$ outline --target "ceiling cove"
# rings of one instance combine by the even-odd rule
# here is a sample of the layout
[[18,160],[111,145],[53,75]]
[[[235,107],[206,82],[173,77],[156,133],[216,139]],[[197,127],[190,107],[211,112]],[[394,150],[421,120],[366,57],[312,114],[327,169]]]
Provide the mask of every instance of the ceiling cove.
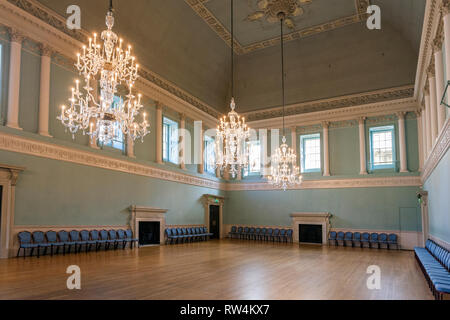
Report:
[[[246,54],[258,50],[278,45],[280,41],[277,21],[274,17],[275,12],[281,8],[289,13],[286,24],[288,31],[284,37],[284,41],[291,41],[315,35],[353,24],[362,22],[367,19],[367,8],[370,4],[370,0],[244,0],[235,2],[237,19],[236,26],[237,34],[234,39],[235,49],[236,54]],[[227,45],[231,47],[231,36],[229,30],[229,20],[227,7],[230,2],[221,0],[184,0]]]

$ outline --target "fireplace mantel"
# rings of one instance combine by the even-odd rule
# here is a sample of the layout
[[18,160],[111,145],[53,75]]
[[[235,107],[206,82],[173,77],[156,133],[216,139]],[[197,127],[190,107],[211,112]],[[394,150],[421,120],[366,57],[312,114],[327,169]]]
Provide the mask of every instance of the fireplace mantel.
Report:
[[148,207],[136,206],[131,206],[129,209],[131,213],[131,217],[130,226],[133,231],[134,237],[139,238],[139,222],[160,222],[160,243],[162,246],[165,242],[165,215],[168,210],[159,208]]
[[303,224],[318,225],[322,225],[322,244],[325,245],[328,243],[328,234],[330,230],[330,222],[329,220],[332,215],[327,212],[297,212],[290,215],[292,219],[293,237],[294,242],[299,242],[299,225]]

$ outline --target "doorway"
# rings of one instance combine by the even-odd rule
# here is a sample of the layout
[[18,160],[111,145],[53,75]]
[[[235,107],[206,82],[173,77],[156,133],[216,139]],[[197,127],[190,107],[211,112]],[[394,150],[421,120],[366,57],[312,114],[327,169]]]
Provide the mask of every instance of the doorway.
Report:
[[213,239],[219,239],[220,237],[220,206],[214,205],[210,205],[209,208],[209,223],[210,223],[209,227],[209,231],[213,234],[211,237]]

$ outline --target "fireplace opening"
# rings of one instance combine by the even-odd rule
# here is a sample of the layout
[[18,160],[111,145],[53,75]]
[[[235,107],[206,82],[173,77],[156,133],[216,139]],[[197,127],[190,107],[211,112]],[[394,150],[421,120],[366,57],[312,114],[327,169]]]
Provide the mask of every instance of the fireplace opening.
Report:
[[314,225],[300,224],[299,227],[299,242],[302,243],[306,243],[321,244],[323,243],[322,234],[322,225]]
[[139,244],[140,246],[147,245],[151,245],[160,244],[160,222],[146,222],[140,221],[139,224]]

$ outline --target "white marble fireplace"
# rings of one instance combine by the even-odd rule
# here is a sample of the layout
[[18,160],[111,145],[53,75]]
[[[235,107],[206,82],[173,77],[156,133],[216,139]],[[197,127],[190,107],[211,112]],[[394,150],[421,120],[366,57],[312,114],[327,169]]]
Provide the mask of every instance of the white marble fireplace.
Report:
[[165,213],[169,210],[165,209],[155,208],[149,207],[145,207],[131,206],[129,209],[132,215],[131,218],[130,225],[132,229],[134,237],[137,238],[139,237],[139,222],[159,222],[160,226],[160,245],[165,245]]
[[293,237],[294,242],[299,242],[299,225],[322,225],[322,244],[325,245],[328,243],[328,234],[330,230],[330,220],[331,214],[327,212],[300,212],[296,213],[293,213],[290,215],[292,219]]

